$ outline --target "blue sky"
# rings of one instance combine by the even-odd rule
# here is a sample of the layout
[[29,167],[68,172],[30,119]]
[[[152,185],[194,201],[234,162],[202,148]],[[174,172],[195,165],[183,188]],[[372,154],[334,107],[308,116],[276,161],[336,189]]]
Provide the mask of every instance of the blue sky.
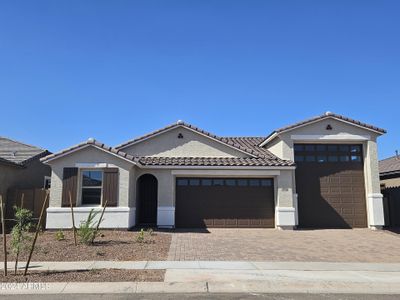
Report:
[[4,0],[0,2],[0,109],[1,113],[0,134],[56,151],[92,137],[113,145],[164,126],[181,119],[219,135],[266,135],[276,128],[320,114],[328,110],[388,129],[388,134],[380,138],[380,158],[391,156],[400,146],[400,26],[400,1],[281,1],[193,1],[122,1],[81,0],[33,1]]

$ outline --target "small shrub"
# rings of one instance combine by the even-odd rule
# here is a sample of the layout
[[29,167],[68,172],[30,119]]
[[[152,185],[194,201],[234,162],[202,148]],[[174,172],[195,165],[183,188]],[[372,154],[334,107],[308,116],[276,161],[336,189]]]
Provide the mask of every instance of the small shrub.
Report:
[[55,239],[58,241],[60,241],[65,240],[65,236],[63,231],[62,230],[58,230],[55,235]]
[[155,234],[153,229],[151,228],[150,227],[147,231],[147,232],[149,236],[153,236]]
[[81,223],[78,229],[77,234],[79,238],[80,242],[86,245],[92,245],[98,233],[98,231],[96,228],[99,222],[101,223],[102,220],[96,221],[95,220],[96,217],[99,212],[95,212],[93,208],[89,214],[87,219]]
[[139,232],[136,238],[136,241],[139,243],[143,243],[145,240],[145,233],[143,227]]

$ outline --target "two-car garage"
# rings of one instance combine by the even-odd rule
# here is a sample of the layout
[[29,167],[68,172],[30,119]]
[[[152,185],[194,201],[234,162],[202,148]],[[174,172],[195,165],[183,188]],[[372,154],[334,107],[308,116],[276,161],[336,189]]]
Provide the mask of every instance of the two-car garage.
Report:
[[[298,199],[298,228],[348,228],[367,227],[367,215],[362,145],[342,144],[296,144],[294,148],[296,165],[295,176]],[[176,194],[175,227],[180,228],[225,227],[259,227],[274,228],[275,221],[274,178],[222,178],[184,177],[176,179]]]
[[274,188],[273,179],[269,178],[176,178],[176,208],[175,227],[180,228],[223,227],[274,227],[274,212],[275,208],[274,199]]

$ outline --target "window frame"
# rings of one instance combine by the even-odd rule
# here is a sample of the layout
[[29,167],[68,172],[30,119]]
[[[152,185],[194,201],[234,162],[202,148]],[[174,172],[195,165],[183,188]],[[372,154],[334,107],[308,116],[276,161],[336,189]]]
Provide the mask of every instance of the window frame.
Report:
[[[84,207],[101,207],[103,202],[103,198],[104,178],[104,169],[96,168],[83,168],[79,170],[79,187],[78,191],[79,195],[79,206]],[[84,186],[83,183],[83,173],[87,171],[92,171],[101,172],[101,186]],[[100,189],[100,203],[98,204],[84,204],[83,201],[83,191],[84,187],[86,189]]]

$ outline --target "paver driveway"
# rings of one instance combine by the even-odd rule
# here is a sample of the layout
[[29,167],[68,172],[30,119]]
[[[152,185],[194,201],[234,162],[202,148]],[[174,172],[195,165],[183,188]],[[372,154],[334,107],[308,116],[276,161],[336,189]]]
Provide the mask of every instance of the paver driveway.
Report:
[[338,230],[307,230],[283,231],[272,229],[208,229],[209,233],[176,231],[172,237],[168,260],[242,260],[265,261],[317,261],[340,262],[400,262],[400,235],[386,231],[373,231],[368,229]]

